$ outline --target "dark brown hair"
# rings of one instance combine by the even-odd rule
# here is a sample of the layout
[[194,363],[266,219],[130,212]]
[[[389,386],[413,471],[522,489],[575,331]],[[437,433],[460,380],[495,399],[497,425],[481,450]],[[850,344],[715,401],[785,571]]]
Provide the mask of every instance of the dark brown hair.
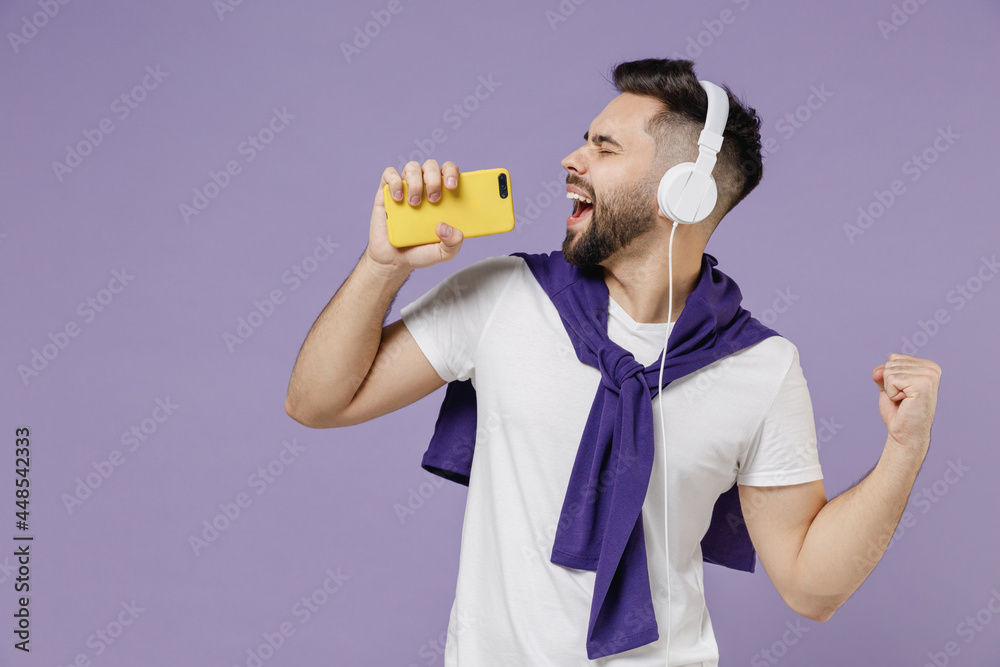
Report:
[[[697,156],[697,141],[707,114],[707,95],[694,72],[692,60],[644,59],[616,64],[613,69],[613,83],[618,92],[652,97],[662,102],[665,109],[652,118],[646,128],[648,133],[656,139],[658,155],[686,156],[692,160]],[[755,110],[737,99],[727,85],[720,85],[729,97],[729,113],[723,136],[723,143],[713,173],[718,186],[720,207],[724,216],[752,191],[761,180],[763,169],[759,128],[761,121]],[[678,141],[682,147],[669,145]]]

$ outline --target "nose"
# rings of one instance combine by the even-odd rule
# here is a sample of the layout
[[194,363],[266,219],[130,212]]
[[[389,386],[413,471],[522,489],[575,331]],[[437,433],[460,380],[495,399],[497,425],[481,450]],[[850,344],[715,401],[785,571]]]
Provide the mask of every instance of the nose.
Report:
[[587,164],[585,154],[582,147],[575,150],[564,158],[561,163],[564,169],[571,172],[575,172],[579,175],[587,172]]

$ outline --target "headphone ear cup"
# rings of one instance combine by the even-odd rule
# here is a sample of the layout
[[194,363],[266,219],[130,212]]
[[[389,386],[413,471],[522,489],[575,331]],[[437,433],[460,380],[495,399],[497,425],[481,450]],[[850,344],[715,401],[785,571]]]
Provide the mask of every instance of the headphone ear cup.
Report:
[[686,224],[687,220],[679,219],[677,208],[682,200],[685,187],[695,165],[693,162],[684,162],[676,165],[667,170],[660,181],[657,192],[657,199],[660,209],[664,216],[677,222]]
[[668,218],[682,224],[693,224],[706,219],[717,204],[717,188],[714,178],[695,171],[695,162],[686,162],[671,167],[663,176],[658,187],[657,198],[661,212]]

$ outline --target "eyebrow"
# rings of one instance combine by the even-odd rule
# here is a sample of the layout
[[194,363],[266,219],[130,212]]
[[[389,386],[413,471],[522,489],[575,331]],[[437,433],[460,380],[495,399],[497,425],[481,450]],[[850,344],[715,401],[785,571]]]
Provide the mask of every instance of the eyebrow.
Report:
[[[608,143],[616,147],[621,150],[624,150],[624,147],[612,138],[606,135],[598,135],[593,138],[593,143],[596,144]],[[585,142],[588,141],[589,135],[589,129],[583,136]]]

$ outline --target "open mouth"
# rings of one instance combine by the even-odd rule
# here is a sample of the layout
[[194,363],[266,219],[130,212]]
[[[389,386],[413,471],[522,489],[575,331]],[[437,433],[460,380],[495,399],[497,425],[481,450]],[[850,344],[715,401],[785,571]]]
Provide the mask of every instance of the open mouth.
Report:
[[590,212],[593,207],[593,203],[591,199],[582,196],[572,192],[568,192],[566,196],[574,201],[574,206],[572,214],[568,220],[572,223],[580,220]]

